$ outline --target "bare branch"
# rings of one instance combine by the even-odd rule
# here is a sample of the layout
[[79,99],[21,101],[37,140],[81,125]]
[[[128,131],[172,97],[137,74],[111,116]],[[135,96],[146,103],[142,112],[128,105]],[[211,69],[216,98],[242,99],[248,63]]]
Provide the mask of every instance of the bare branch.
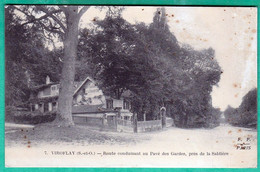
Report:
[[[53,15],[54,14],[61,12],[63,10],[58,9],[60,10],[57,10],[49,11],[43,8],[40,8],[41,11],[45,13],[46,14],[38,18],[34,17],[36,16],[31,15],[20,9],[14,6],[14,10],[15,9],[27,16],[28,18],[32,18],[32,19],[22,24],[22,25],[26,25],[30,23],[36,22],[41,20],[46,19],[49,17],[50,17],[55,21],[56,21],[59,26],[60,24],[60,26],[63,30],[65,32],[66,32],[66,28],[65,27],[58,18]],[[61,33],[65,34],[63,32]]]
[[67,7],[61,5],[57,6],[66,14],[68,13],[68,11]]
[[[47,9],[39,7],[41,11],[42,11],[47,15],[50,17],[59,24],[63,31],[66,32],[67,30],[63,23],[55,16],[52,14],[55,14],[51,11],[48,11]],[[56,10],[54,11],[59,11],[59,12],[64,10]]]
[[47,26],[40,22],[38,22],[41,27],[45,30],[50,32],[55,33],[61,36],[62,39],[64,39],[64,33],[58,30],[54,29],[52,29],[52,28]]
[[55,51],[57,49],[55,43],[53,39],[49,37],[51,36],[45,34],[47,33],[44,31],[43,30],[43,34],[46,39],[50,42],[51,42],[52,45]]
[[79,21],[82,16],[91,6],[85,6],[79,11],[78,15],[78,19]]
[[[26,22],[21,25],[26,25],[31,23],[39,21],[48,17],[48,15],[45,15],[39,18],[35,18],[34,16],[27,15],[28,17],[33,18],[33,19]],[[24,12],[24,14],[25,14],[25,13]]]
[[20,9],[15,6],[9,6],[16,10],[22,13],[28,17],[33,17],[24,11]]

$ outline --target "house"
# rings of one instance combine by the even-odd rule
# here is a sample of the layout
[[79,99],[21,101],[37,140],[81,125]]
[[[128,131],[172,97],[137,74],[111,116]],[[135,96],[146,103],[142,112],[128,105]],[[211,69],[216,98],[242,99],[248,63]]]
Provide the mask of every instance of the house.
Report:
[[59,89],[60,85],[58,82],[51,82],[49,76],[47,76],[46,79],[46,83],[41,85],[35,86],[31,88],[31,92],[29,100],[30,104],[31,111],[40,110],[38,111],[45,112],[57,110],[58,105],[57,101],[59,93]]
[[[131,107],[130,100],[129,101],[130,95],[129,91],[125,91],[119,99],[112,96],[106,95],[103,92],[97,85],[97,84],[91,77],[87,77],[84,81],[80,82],[74,82],[74,86],[73,103],[72,112],[73,118],[75,123],[83,124],[84,123],[98,125],[107,126],[111,126],[116,125],[116,117],[127,120],[132,120],[133,115],[130,111]],[[30,98],[30,102],[31,111],[38,110],[42,112],[49,112],[57,110],[58,104],[57,100],[58,100],[60,84],[56,82],[51,82],[50,78],[48,75],[46,78],[46,83],[38,86],[33,87],[31,93]]]

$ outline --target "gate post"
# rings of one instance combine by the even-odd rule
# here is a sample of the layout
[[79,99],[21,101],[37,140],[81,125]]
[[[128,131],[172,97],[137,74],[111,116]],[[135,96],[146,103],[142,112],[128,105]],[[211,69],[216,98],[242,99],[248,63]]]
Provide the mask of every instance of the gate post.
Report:
[[137,114],[136,113],[132,114],[134,115],[133,118],[133,128],[134,126],[133,130],[134,128],[134,133],[137,133]]
[[160,113],[162,124],[162,128],[165,128],[166,126],[166,109],[167,108],[163,107],[160,109]]
[[121,114],[120,110],[117,110],[117,113],[115,117],[115,121],[116,125],[115,123],[116,127],[115,126],[116,130],[117,132],[118,130],[117,131],[118,127],[118,118],[120,118]]

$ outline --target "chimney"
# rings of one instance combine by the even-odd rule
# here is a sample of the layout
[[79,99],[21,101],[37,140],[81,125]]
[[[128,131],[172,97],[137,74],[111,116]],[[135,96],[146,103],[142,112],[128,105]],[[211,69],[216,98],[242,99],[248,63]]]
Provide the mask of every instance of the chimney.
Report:
[[50,78],[47,74],[46,80],[46,84],[49,84],[50,82]]

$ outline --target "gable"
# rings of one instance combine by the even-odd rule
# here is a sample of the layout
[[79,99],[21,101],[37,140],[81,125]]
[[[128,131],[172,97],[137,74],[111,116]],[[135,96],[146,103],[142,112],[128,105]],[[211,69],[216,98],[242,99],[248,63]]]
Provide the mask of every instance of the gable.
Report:
[[37,89],[36,92],[37,97],[40,98],[47,97],[58,96],[59,94],[59,84],[49,84],[45,86]]
[[[95,84],[95,82],[92,78],[88,77],[84,80],[84,81],[80,83],[81,82],[74,82],[74,86],[77,86],[76,90],[74,92],[73,97],[76,93],[77,95],[77,92],[81,90],[84,85],[88,82],[91,82]],[[79,85],[76,85],[77,84]]]
[[102,90],[98,88],[93,80],[88,79],[84,81],[83,81],[74,93],[73,98],[73,104],[76,105],[105,105],[105,97]]

